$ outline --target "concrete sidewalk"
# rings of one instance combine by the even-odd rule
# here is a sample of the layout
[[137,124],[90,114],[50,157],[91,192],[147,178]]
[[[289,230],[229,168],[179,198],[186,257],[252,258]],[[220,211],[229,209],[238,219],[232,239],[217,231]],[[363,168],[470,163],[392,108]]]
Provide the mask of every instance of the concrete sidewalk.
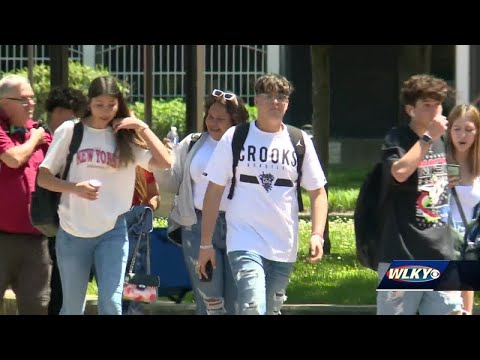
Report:
[[[314,304],[297,305],[293,304],[285,304],[282,308],[282,315],[375,315],[376,308],[375,305],[360,305],[356,306],[340,305]],[[187,303],[176,304],[172,302],[159,300],[155,303],[145,305],[146,313],[150,315],[194,315],[196,306],[192,303],[186,304]],[[15,295],[12,290],[7,290],[4,297],[4,310],[0,309],[0,314],[7,315],[15,315],[17,312]],[[97,315],[97,296],[93,295],[87,295],[87,302],[85,312],[86,315]]]
[[[343,305],[321,304],[284,304],[282,307],[282,315],[376,315],[376,305]],[[155,303],[145,305],[145,310],[148,315],[194,315],[195,311],[195,306],[192,302],[188,304],[184,303],[178,304],[168,301],[159,300]],[[0,309],[0,315],[15,315],[17,312],[15,295],[11,290],[7,290],[4,299],[4,310]],[[87,295],[87,302],[85,312],[86,315],[97,315],[97,295]],[[480,314],[480,306],[474,306],[474,315]]]

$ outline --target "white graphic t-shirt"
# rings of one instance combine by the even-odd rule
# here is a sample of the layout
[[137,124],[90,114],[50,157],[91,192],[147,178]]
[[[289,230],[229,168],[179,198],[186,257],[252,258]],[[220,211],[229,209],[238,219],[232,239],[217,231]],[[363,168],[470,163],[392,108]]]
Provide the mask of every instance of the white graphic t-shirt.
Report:
[[[118,160],[115,155],[116,143],[115,136],[111,127],[104,129],[95,129],[84,125],[83,137],[78,152],[74,155],[67,180],[74,183],[95,179],[101,182],[98,199],[91,201],[80,197],[72,193],[62,193],[59,209],[60,226],[67,232],[75,236],[89,238],[98,236],[112,229],[115,225],[117,217],[130,209],[134,191],[135,177],[135,167],[138,165],[147,170],[151,155],[150,151],[132,146],[135,161],[126,167],[118,167]],[[66,121],[56,131],[51,145],[41,166],[47,168],[53,174],[63,173],[73,132],[74,121]]]
[[[203,210],[203,202],[208,184],[208,180],[204,175],[208,162],[212,155],[218,143],[208,134],[207,138],[194,156],[191,163],[190,170],[192,185],[194,205],[196,209]],[[220,211],[225,211],[229,201],[227,198],[228,192],[225,191],[220,204]]]
[[[229,202],[226,214],[227,226],[227,252],[242,250],[253,251],[270,260],[284,262],[295,262],[298,249],[298,208],[296,188],[297,172],[296,168],[297,160],[286,126],[279,133],[269,133],[259,130],[252,121],[236,170],[236,182],[233,199]],[[227,131],[219,142],[207,167],[206,173],[209,181],[226,187],[224,192],[228,193],[232,176],[232,139],[235,128],[233,127]],[[307,134],[302,131],[306,148],[302,172],[301,186],[307,190],[319,189],[326,184],[326,179],[311,140]]]

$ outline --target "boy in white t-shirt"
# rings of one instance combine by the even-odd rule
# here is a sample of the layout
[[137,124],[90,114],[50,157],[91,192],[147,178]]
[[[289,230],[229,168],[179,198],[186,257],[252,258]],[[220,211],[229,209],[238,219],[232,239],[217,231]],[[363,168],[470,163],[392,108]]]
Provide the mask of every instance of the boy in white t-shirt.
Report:
[[[267,74],[258,79],[255,88],[255,101],[258,111],[258,120],[251,124],[241,153],[236,171],[235,196],[230,200],[226,213],[227,229],[227,248],[228,256],[237,287],[238,314],[279,314],[281,306],[286,298],[285,293],[298,251],[298,219],[296,154],[283,119],[287,110],[293,86],[285,77],[275,74]],[[212,248],[211,239],[221,200],[225,187],[232,179],[232,139],[235,128],[230,128],[217,145],[206,171],[209,182],[203,205],[202,235],[198,265],[199,275],[206,276],[205,266],[210,261],[215,268],[215,254]],[[311,199],[312,232],[310,240],[311,262],[319,261],[323,255],[323,234],[327,217],[328,206],[325,189],[326,179],[311,140],[304,132],[305,155],[302,170],[301,186],[308,191]]]

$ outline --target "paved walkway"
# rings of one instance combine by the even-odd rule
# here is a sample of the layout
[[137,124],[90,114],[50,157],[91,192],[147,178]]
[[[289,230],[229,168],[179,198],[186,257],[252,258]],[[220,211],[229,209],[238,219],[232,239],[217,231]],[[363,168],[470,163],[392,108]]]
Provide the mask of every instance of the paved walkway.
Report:
[[[342,305],[320,304],[283,304],[282,311],[282,315],[376,315],[376,305]],[[195,307],[193,303],[188,304],[184,303],[180,304],[176,304],[172,302],[159,300],[155,303],[146,305],[145,308],[147,314],[152,315],[194,315]],[[0,314],[9,315],[16,315],[16,304],[15,295],[11,290],[7,290],[4,299],[4,308],[2,313],[0,308]],[[85,311],[86,315],[97,315],[97,295],[87,295],[87,302]],[[474,314],[480,314],[480,306],[475,306]]]
[[[294,304],[285,304],[282,308],[282,314],[287,315],[375,315],[375,305],[361,305],[357,306],[337,305],[315,304],[296,305]],[[195,307],[193,303],[185,304],[187,303],[176,304],[172,302],[159,300],[155,303],[146,305],[145,308],[147,314],[154,315],[194,315]],[[10,289],[5,293],[3,314],[8,315],[12,315],[16,314],[16,303],[15,294]],[[89,315],[97,315],[97,296],[93,295],[87,295],[87,301],[85,313]]]

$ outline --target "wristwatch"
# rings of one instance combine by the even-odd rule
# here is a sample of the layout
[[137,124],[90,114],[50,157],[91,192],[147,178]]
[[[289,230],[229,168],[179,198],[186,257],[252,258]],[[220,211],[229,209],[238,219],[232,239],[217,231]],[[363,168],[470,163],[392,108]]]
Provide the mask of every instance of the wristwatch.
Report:
[[429,135],[425,133],[420,139],[422,142],[428,145],[430,145],[432,142],[432,137]]

